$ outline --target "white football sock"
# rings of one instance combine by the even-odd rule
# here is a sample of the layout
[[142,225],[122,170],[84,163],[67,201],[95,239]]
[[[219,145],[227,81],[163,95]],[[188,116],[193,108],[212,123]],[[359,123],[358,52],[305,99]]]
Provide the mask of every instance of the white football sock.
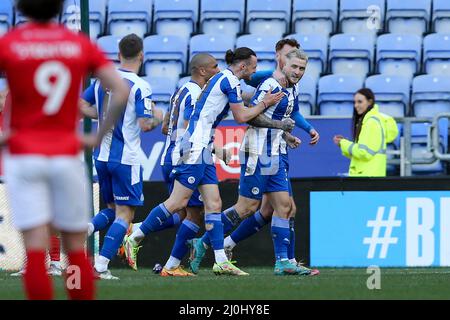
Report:
[[172,270],[178,267],[179,266],[181,261],[178,259],[172,256],[171,255],[166,263],[165,268],[171,270]]
[[233,249],[236,245],[236,244],[231,238],[231,236],[227,236],[224,240],[224,247],[226,248]]
[[129,238],[132,242],[137,245],[138,244],[145,238],[145,235],[140,228],[137,228],[131,235]]
[[133,233],[139,229],[142,224],[142,222],[138,222],[140,223],[136,223],[132,224],[132,233]]
[[293,259],[289,259],[289,262],[293,264],[297,265],[297,262],[295,258],[291,258]]
[[225,262],[229,260],[228,259],[225,253],[224,249],[220,249],[222,250],[214,250],[215,258],[216,263],[220,264]]
[[109,262],[110,260],[107,258],[101,255],[100,254],[96,260],[95,265],[95,270],[97,270],[99,272],[103,272],[107,271]]

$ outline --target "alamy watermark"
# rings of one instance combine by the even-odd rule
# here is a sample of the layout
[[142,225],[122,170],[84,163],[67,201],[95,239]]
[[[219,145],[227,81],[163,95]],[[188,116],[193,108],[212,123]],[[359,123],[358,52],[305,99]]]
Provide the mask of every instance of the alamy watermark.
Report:
[[370,275],[366,281],[366,285],[369,290],[381,290],[381,269],[377,266],[371,265],[373,266],[369,266],[366,270],[366,273]]

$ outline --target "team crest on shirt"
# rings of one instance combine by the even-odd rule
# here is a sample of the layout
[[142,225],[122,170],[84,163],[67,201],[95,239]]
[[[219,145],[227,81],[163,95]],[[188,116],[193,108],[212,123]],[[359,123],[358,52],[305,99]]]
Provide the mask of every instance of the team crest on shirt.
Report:
[[195,183],[195,177],[191,176],[188,178],[188,183],[191,184]]
[[206,231],[209,231],[213,229],[214,225],[213,223],[206,223],[205,226]]
[[238,100],[242,100],[241,89],[240,85],[237,85],[236,89],[237,95]]
[[251,191],[253,195],[255,195],[259,194],[260,191],[258,187],[253,187]]

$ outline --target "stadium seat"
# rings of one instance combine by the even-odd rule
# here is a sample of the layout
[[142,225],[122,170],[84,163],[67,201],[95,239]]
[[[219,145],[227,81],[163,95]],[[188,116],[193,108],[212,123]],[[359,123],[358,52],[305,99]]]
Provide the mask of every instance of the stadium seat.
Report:
[[353,101],[355,92],[363,87],[363,77],[351,75],[328,75],[320,78],[318,86],[318,92],[317,105],[319,109],[319,114],[326,116],[352,116],[354,105]]
[[198,17],[199,0],[155,0],[154,5],[154,31],[160,35],[176,35],[188,39],[192,33],[197,31],[196,29]]
[[369,33],[376,34],[384,29],[385,5],[385,0],[340,0],[340,6],[339,23],[341,32],[348,33]]
[[293,33],[311,34],[323,34],[328,36],[336,30],[338,7],[338,1],[334,0],[322,0],[318,1],[304,0],[294,0],[293,5],[293,13],[292,17]]
[[187,54],[187,50],[188,44],[186,39],[178,36],[169,36],[153,35],[144,39],[144,67],[146,75],[149,75],[153,77],[167,77],[171,78],[175,81],[178,80],[179,74],[184,73],[186,68]]
[[189,76],[185,76],[187,77],[183,77],[178,80],[176,88],[179,88],[183,86],[186,82],[190,81],[191,77]]
[[1,91],[5,90],[7,86],[7,82],[5,78],[0,78],[0,91]]
[[209,35],[203,34],[201,35],[197,35],[191,38],[190,45],[190,59],[197,53],[205,52],[209,53],[217,59],[219,66],[221,70],[227,68],[227,65],[225,61],[225,52],[229,49],[234,49],[235,40],[234,36],[224,35]]
[[[413,161],[418,159],[423,160],[427,160],[432,158],[433,154],[428,150],[427,145],[430,122],[425,122],[423,123],[412,123],[411,128],[411,148]],[[444,167],[442,161],[436,160],[429,164],[412,164],[412,171],[414,175],[430,175],[443,173]],[[448,150],[448,119],[444,118],[439,120],[438,126],[439,128],[440,143],[439,148],[442,153],[446,153]]]
[[299,94],[300,92],[298,104],[299,104],[300,113],[304,116],[315,115],[316,97],[316,93],[318,78],[314,78],[309,76],[303,76],[299,83]]
[[107,25],[109,34],[120,36],[122,37],[131,33],[134,33],[142,38],[150,31],[152,19],[152,0],[109,0]]
[[156,106],[166,111],[169,109],[170,99],[176,88],[176,82],[173,81],[173,79],[165,77],[158,77],[148,76],[143,78],[145,80],[150,84],[152,91],[152,101],[155,102]]
[[285,38],[293,38],[297,40],[300,44],[302,48],[308,56],[308,63],[305,74],[317,79],[321,73],[326,72],[327,68],[328,52],[328,37],[324,35],[316,34],[318,35],[308,34],[307,35],[301,34],[291,34]]
[[11,1],[9,0],[4,0],[0,1],[0,35],[4,34],[5,33],[12,27],[13,23],[14,14],[13,11],[13,6]]
[[440,33],[450,34],[450,1],[446,0],[433,0],[432,24],[433,28],[431,29],[435,32]]
[[412,88],[412,105],[415,117],[432,117],[439,113],[446,112],[450,112],[450,75],[444,75],[438,76],[430,75],[422,75],[414,78]]
[[243,30],[245,11],[245,0],[229,0],[225,1],[209,0],[201,0],[201,12],[200,23],[202,32],[206,34],[227,34],[236,36],[236,34],[241,33]]
[[107,57],[112,61],[117,64],[119,64],[119,56],[118,58],[119,50],[119,45],[118,45],[121,39],[121,37],[109,35],[110,36],[104,36],[99,38],[97,42],[99,46],[104,52]]
[[[89,28],[90,36],[92,40],[96,40],[100,35],[104,34],[104,30],[106,11],[106,0],[89,0]],[[65,0],[62,14],[61,19],[61,23],[65,24],[69,29],[73,29],[77,30],[81,29],[80,2],[80,0]]]
[[246,20],[247,24],[247,31],[252,34],[276,36],[280,37],[289,31],[291,16],[291,0],[247,0],[247,16]]
[[412,77],[415,73],[420,71],[421,53],[422,38],[419,36],[411,34],[406,34],[402,35],[398,34],[385,34],[378,37],[377,42],[377,68],[380,73]]
[[387,0],[386,19],[387,29],[390,33],[413,34],[421,36],[424,33],[428,32],[428,27],[431,17],[431,0],[416,0],[412,1],[396,0]]
[[248,47],[255,51],[257,55],[258,61],[257,71],[275,69],[276,65],[275,56],[275,47],[276,43],[281,39],[276,36],[268,36],[248,35],[244,35],[237,38],[236,44],[236,48],[243,47]]
[[450,68],[450,35],[438,34],[430,34],[424,38],[424,53],[423,62],[424,70],[427,74],[442,75],[449,74]]
[[391,75],[385,75],[381,74],[368,77],[365,82],[365,87],[370,89],[374,92],[376,103],[380,106],[380,111],[394,117],[403,117],[409,114],[410,91],[411,79],[406,77]]
[[28,21],[26,17],[23,15],[22,14],[19,10],[15,10],[15,21],[14,25],[16,26],[20,26],[19,25],[24,23]]
[[344,74],[365,75],[372,71],[373,60],[374,56],[374,39],[372,35],[354,34],[338,34],[330,37],[330,47],[329,60],[331,72],[334,74]]

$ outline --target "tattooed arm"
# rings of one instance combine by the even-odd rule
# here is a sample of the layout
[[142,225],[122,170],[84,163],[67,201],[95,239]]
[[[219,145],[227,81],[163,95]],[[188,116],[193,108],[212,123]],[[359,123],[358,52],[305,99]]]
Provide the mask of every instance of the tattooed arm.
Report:
[[256,127],[272,128],[279,129],[290,132],[294,127],[295,123],[293,120],[289,119],[283,120],[284,121],[271,119],[270,118],[263,114],[259,114],[258,116],[247,122],[250,125]]

